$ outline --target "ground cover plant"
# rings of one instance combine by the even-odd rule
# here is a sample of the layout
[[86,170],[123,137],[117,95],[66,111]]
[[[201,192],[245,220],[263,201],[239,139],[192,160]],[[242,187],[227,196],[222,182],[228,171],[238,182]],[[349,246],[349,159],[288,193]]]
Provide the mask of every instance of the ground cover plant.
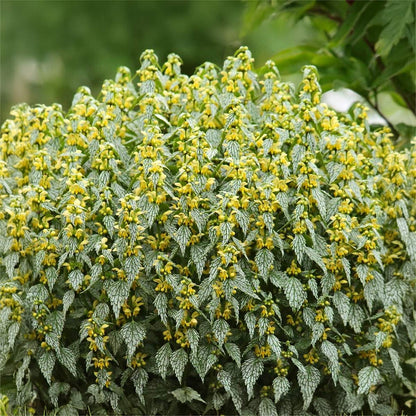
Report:
[[347,113],[337,114],[320,101],[320,88],[315,67],[303,67],[303,80],[298,88],[282,81],[272,61],[255,74],[250,52],[242,47],[219,68],[206,62],[191,76],[180,74],[181,59],[173,53],[162,66],[150,49],[141,55],[141,67],[133,77],[127,68],[120,68],[114,80],[106,81],[97,99],[85,87],[79,89],[68,112],[58,106],[16,106],[1,129],[0,158],[0,359],[1,393],[7,394],[11,411],[37,413],[53,411],[63,414],[212,414],[275,415],[392,414],[412,409],[411,391],[415,384],[412,362],[415,341],[414,298],[416,251],[416,148],[395,152],[388,127],[371,132],[363,105],[357,104]]

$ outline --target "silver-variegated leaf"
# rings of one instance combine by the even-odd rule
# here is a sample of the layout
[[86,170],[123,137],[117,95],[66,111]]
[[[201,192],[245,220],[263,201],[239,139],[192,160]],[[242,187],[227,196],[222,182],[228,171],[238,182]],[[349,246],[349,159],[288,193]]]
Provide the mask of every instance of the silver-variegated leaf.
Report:
[[309,407],[315,391],[320,381],[320,373],[318,369],[310,365],[305,367],[303,371],[299,370],[297,374],[298,383],[302,394],[304,403],[303,408],[305,410]]
[[359,385],[358,392],[360,394],[366,394],[372,386],[377,385],[381,381],[381,377],[380,372],[377,367],[368,366],[361,369],[358,374],[358,387]]
[[127,323],[121,328],[120,333],[124,340],[126,344],[127,350],[127,356],[129,360],[132,357],[139,343],[140,343],[145,339],[146,333],[146,328],[144,324],[134,321],[132,321]]
[[256,382],[260,376],[263,372],[264,366],[263,362],[258,358],[251,358],[247,360],[242,364],[242,372],[243,380],[247,388],[247,392],[250,399],[253,395],[253,389]]

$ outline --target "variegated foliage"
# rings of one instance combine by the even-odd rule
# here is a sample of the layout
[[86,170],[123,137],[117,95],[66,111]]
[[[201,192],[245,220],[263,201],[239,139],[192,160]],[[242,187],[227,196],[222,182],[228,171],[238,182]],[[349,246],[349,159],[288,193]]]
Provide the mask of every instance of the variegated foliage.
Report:
[[249,50],[241,48],[219,68],[207,62],[191,76],[180,74],[181,59],[173,53],[161,67],[152,50],[142,53],[140,68],[133,77],[128,69],[120,68],[114,81],[106,81],[97,99],[84,87],[79,89],[67,114],[58,106],[16,106],[1,129],[0,150],[0,369],[2,393],[7,393],[15,409],[27,407],[32,412],[59,408],[60,414],[106,413],[141,414],[219,413],[267,416],[281,414],[327,415],[367,411],[385,415],[398,410],[393,394],[408,380],[402,365],[415,341],[413,312],[416,251],[415,150],[395,151],[387,128],[371,132],[364,107],[358,104],[346,114],[337,114],[321,102],[316,69],[306,66],[299,89],[280,80],[277,68],[270,62],[255,74]]

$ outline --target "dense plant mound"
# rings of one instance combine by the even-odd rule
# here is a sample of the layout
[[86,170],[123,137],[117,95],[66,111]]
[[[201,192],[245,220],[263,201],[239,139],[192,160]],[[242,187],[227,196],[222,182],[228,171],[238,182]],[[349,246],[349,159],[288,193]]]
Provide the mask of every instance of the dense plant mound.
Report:
[[331,414],[369,411],[385,415],[402,409],[399,397],[411,383],[412,368],[402,361],[413,355],[414,331],[414,282],[416,255],[415,152],[395,152],[387,128],[370,133],[364,108],[358,104],[347,114],[337,114],[322,103],[315,68],[304,67],[304,77],[297,93],[291,84],[281,82],[276,67],[270,62],[256,76],[249,51],[243,47],[220,68],[207,62],[191,76],[180,74],[180,57],[172,54],[161,68],[152,50],[142,53],[141,67],[133,78],[125,67],[118,71],[115,81],[106,81],[97,100],[85,87],[79,90],[67,115],[57,105],[13,108],[14,119],[4,122],[0,144],[0,256],[1,390],[6,391],[14,408],[28,407],[31,412],[60,407],[62,414],[92,413],[165,414],[216,413],[272,416],[277,414]]

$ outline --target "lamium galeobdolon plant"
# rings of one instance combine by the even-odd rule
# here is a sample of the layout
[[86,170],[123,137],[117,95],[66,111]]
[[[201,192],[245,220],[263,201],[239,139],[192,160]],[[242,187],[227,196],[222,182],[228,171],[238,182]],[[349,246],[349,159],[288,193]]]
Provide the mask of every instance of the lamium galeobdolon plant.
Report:
[[336,113],[323,104],[315,67],[305,67],[299,88],[280,80],[277,68],[270,61],[256,75],[248,48],[241,48],[220,67],[206,62],[191,77],[180,73],[181,59],[173,53],[161,67],[151,49],[141,54],[141,67],[133,77],[127,68],[120,68],[114,81],[106,81],[97,99],[84,87],[79,89],[67,114],[58,106],[15,106],[1,130],[0,209],[0,350],[1,392],[7,395],[12,411],[37,413],[57,411],[59,415],[151,414],[300,415],[366,414],[389,415],[406,410],[413,402],[407,396],[415,378],[410,359],[415,353],[414,299],[416,251],[416,148],[395,152],[389,128],[370,131],[364,106],[357,104],[347,113]]

